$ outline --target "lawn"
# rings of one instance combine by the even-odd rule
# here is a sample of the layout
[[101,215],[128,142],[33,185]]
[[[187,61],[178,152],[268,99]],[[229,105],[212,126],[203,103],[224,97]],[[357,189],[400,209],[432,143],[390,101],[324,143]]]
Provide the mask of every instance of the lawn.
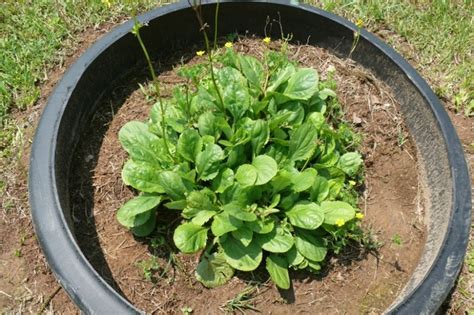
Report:
[[[18,177],[18,159],[24,155],[23,149],[31,140],[31,133],[25,131],[27,116],[21,115],[40,103],[42,86],[48,81],[51,71],[63,67],[64,63],[74,52],[85,32],[95,32],[105,24],[118,23],[132,15],[168,1],[139,0],[132,1],[66,0],[5,0],[0,3],[0,166],[3,170],[0,179],[2,226],[15,222],[21,222],[29,226],[16,229],[14,237],[3,237],[0,246],[3,253],[0,260],[5,267],[13,259],[22,259],[21,248],[24,234],[34,239],[27,217],[28,211],[26,189],[19,195],[12,194],[13,186],[27,183],[24,170]],[[474,124],[474,73],[473,52],[474,42],[474,3],[468,0],[436,0],[430,1],[388,0],[384,1],[370,0],[307,0],[306,2],[343,16],[353,21],[361,20],[366,28],[384,39],[405,57],[427,80],[455,119],[454,123],[461,120]],[[474,311],[474,305],[472,288],[474,280],[474,247],[472,243],[466,259],[466,264],[451,302],[450,310],[454,312],[458,310]],[[468,160],[473,161],[474,142],[473,138],[464,140]],[[33,310],[38,311],[38,305],[45,305],[45,301],[34,304]],[[0,298],[0,309],[12,310],[1,304],[4,300]],[[13,239],[14,245],[5,244]],[[0,276],[0,288],[3,280]]]

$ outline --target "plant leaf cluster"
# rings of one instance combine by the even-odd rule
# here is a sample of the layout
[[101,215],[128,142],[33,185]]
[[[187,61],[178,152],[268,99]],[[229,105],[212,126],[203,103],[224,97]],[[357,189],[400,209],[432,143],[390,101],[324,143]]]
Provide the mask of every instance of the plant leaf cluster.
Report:
[[[117,213],[118,221],[138,236],[146,236],[154,231],[158,211],[180,211],[182,222],[174,231],[173,238],[175,246],[183,253],[201,252],[201,259],[196,271],[196,278],[207,287],[215,287],[225,283],[234,275],[234,270],[253,271],[263,264],[277,286],[283,289],[290,288],[289,268],[319,271],[331,246],[331,236],[344,234],[345,228],[355,221],[357,193],[354,188],[361,179],[362,156],[355,150],[357,136],[334,114],[338,105],[332,81],[320,82],[318,73],[314,69],[301,67],[290,61],[284,52],[267,49],[262,60],[236,52],[231,47],[214,56],[215,64],[202,63],[178,68],[178,73],[188,84],[175,86],[172,98],[157,101],[151,110],[149,122],[130,121],[119,132],[120,142],[129,155],[122,172],[123,182],[141,193],[123,205]],[[168,149],[164,144],[164,136],[168,141]],[[212,79],[210,71],[215,71]]]

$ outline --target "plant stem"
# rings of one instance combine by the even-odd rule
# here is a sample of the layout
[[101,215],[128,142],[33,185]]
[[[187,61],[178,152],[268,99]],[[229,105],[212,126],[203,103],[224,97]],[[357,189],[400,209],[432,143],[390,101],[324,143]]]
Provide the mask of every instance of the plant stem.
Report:
[[218,22],[219,4],[219,0],[218,0],[216,4],[215,16],[214,25],[214,45],[213,49],[216,50],[217,48],[217,38]]
[[[201,6],[201,2],[200,0],[196,6],[196,1],[194,0],[192,5],[189,0],[187,1],[193,9],[197,18],[198,22],[200,25],[200,29],[203,34],[204,38],[209,61],[209,65],[211,77],[211,79],[218,96],[220,104],[220,110],[225,114],[225,109],[224,102],[216,81],[213,69],[213,63],[212,52],[210,48],[209,38],[207,34],[206,27],[208,27],[207,23],[204,22],[202,18]],[[216,46],[217,34],[217,25],[215,25],[215,44]],[[217,22],[217,17],[219,6],[218,2],[217,4],[215,18]]]
[[166,115],[161,95],[160,90],[159,82],[158,80],[149,55],[147,50],[142,39],[139,31],[140,25],[137,19],[134,17],[135,24],[134,29],[134,33],[137,38],[146,58],[148,66],[152,79],[155,90],[156,95],[157,95],[160,106],[161,116],[161,127],[162,131],[163,143],[170,157],[174,162],[174,158],[168,145],[167,139],[166,128],[166,120],[165,115]]

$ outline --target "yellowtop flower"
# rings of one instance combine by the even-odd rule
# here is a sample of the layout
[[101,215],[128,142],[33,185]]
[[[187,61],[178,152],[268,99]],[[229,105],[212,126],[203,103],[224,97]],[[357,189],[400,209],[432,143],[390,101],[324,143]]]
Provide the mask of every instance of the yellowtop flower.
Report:
[[109,9],[111,6],[111,4],[109,0],[102,0],[102,3],[108,7]]
[[205,53],[205,51],[199,50],[201,51],[196,51],[196,55],[199,56],[203,56]]
[[265,37],[263,40],[263,41],[265,44],[269,44],[271,42],[271,38],[269,37]]
[[364,214],[360,213],[356,213],[355,217],[358,219],[363,219],[364,218]]
[[345,221],[342,219],[337,219],[335,222],[336,226],[341,227],[345,224]]
[[232,48],[233,47],[233,43],[231,42],[226,42],[225,45],[226,48]]
[[355,24],[356,24],[357,27],[361,28],[364,24],[364,23],[362,19],[358,19]]

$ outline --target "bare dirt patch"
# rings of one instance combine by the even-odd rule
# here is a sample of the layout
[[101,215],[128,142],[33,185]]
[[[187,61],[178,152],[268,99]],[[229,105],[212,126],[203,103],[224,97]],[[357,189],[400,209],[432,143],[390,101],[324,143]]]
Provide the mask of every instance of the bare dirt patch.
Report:
[[[222,312],[222,306],[255,280],[259,281],[250,304],[264,313],[287,314],[296,312],[309,313],[339,313],[381,312],[391,303],[404,286],[417,263],[424,244],[423,207],[416,163],[416,152],[389,88],[378,81],[370,73],[347,60],[340,59],[319,48],[308,46],[291,46],[292,57],[303,65],[312,67],[325,76],[330,65],[336,68],[337,93],[346,113],[345,117],[364,137],[362,148],[366,167],[366,188],[360,202],[360,207],[366,215],[364,227],[371,230],[384,245],[377,254],[363,251],[358,248],[349,248],[341,255],[333,257],[320,275],[293,273],[293,289],[288,292],[280,292],[257,272],[251,276],[238,275],[228,285],[208,291],[193,276],[198,257],[179,254],[170,246],[151,246],[150,239],[136,239],[119,225],[115,217],[116,210],[135,193],[122,184],[121,169],[127,157],[118,141],[117,132],[129,120],[146,120],[151,106],[137,86],[143,77],[130,78],[113,90],[93,119],[91,131],[83,136],[88,140],[79,146],[73,163],[75,167],[71,181],[74,188],[71,196],[79,241],[86,254],[97,270],[120,292],[138,307],[148,312],[167,313],[179,313],[182,307],[191,307],[196,314]],[[163,61],[160,77],[166,91],[180,79],[173,70],[176,59]],[[236,49],[259,56],[263,48],[259,40],[244,39],[235,45]],[[165,227],[180,219],[170,214],[162,214],[159,219]],[[143,261],[152,266],[152,281],[144,280]],[[160,232],[168,244],[172,244],[170,232],[165,228]],[[197,58],[192,58],[189,62],[198,62]],[[186,60],[191,56],[184,54]]]

